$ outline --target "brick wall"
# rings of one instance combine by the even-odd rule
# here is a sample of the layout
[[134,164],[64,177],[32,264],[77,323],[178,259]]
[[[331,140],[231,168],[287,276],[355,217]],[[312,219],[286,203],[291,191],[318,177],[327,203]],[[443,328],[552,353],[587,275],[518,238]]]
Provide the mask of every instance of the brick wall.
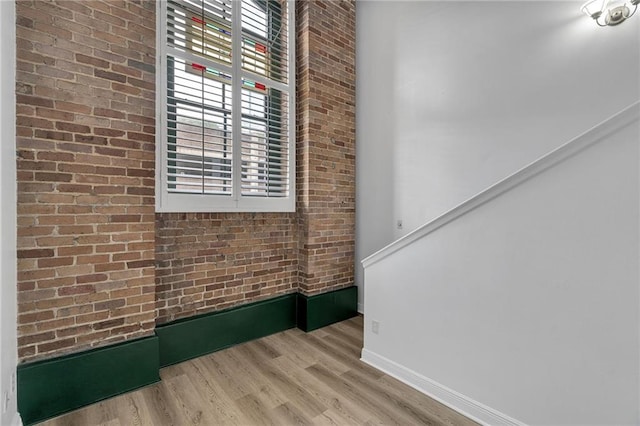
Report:
[[18,239],[18,332],[19,358],[24,361],[116,342],[153,333],[155,313],[154,297],[154,99],[155,25],[153,4],[118,1],[17,1],[17,55]]
[[355,222],[355,1],[316,1],[297,2],[297,96],[298,118],[297,123],[298,177],[299,249],[300,278],[299,287],[304,294],[313,294],[353,285]]
[[298,166],[297,213],[154,214],[155,60],[155,5],[153,1],[22,1],[17,2],[18,70],[17,82],[19,285],[19,360],[30,361],[151,334],[155,324],[301,290],[308,295],[353,284],[354,219],[355,65],[355,3],[351,1],[296,1],[298,25]]
[[254,213],[186,214],[157,214],[156,231],[156,273],[158,313],[157,324],[181,318],[297,291],[297,243],[295,214]]

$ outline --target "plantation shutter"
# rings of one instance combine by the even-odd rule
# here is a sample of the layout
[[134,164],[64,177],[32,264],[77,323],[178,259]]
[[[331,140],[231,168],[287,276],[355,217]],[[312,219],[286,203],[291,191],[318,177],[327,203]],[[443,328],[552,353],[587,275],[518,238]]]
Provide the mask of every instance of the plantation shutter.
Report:
[[[229,198],[243,211],[242,203],[259,211],[265,210],[255,203],[255,199],[292,198],[293,170],[293,131],[290,114],[294,93],[289,85],[292,79],[290,65],[289,2],[277,0],[168,0],[165,4],[166,101],[162,118],[165,132],[163,159],[164,191],[169,194],[190,194]],[[215,200],[211,211],[216,211]]]
[[265,84],[243,77],[242,84],[242,195],[278,197],[287,196],[289,191],[287,162],[289,153],[287,147],[289,109],[286,95],[272,84],[276,82],[287,83],[287,50],[288,30],[285,17],[287,4],[276,1],[248,1],[242,3],[241,15],[242,23],[242,70],[265,77]]

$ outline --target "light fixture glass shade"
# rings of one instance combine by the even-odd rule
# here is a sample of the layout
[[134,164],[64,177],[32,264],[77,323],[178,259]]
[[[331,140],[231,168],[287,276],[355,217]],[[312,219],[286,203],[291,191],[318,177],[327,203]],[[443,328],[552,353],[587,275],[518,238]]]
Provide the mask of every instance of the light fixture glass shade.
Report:
[[590,0],[582,6],[581,10],[588,16],[597,19],[603,12],[607,6],[610,0]]

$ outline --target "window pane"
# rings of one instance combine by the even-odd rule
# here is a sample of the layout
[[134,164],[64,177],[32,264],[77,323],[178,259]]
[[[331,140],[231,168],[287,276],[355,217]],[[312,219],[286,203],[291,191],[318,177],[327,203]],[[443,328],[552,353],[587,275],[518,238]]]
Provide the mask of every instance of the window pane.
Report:
[[[290,209],[293,205],[289,181],[292,176],[289,167],[295,159],[289,151],[290,112],[288,102],[295,89],[287,87],[288,61],[288,9],[290,2],[283,0],[166,0],[163,26],[166,30],[158,48],[166,62],[166,75],[159,73],[159,81],[166,85],[166,98],[162,99],[161,120],[166,139],[158,142],[158,152],[164,177],[158,187],[161,203],[171,209],[194,208],[205,212],[211,199],[211,211],[242,209]],[[241,22],[232,22],[235,16],[239,17]],[[232,51],[235,44],[241,52]],[[273,197],[275,200],[259,200]]]
[[282,82],[286,84],[287,65],[287,35],[288,29],[286,25],[286,4],[276,0],[265,1],[261,0],[247,0],[242,3],[242,69]]
[[231,7],[230,3],[215,1],[208,2],[188,1],[179,2],[169,1],[167,7],[167,41],[168,45],[182,51],[188,51],[210,60],[229,65],[232,61],[232,40],[231,17]]
[[242,170],[241,182],[243,195],[254,196],[287,197],[289,193],[288,182],[289,177],[288,164],[288,130],[287,126],[288,110],[285,95],[278,90],[271,88],[256,88],[256,83],[246,80],[243,82],[242,99],[242,142],[241,146]]
[[180,59],[169,57],[168,64],[167,113],[168,135],[168,192],[232,195],[231,161],[232,157],[231,78],[218,71]]

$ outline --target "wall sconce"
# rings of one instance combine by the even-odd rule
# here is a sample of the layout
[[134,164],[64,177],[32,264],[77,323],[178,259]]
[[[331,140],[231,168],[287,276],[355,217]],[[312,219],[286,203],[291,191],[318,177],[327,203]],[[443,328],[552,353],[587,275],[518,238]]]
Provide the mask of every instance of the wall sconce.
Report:
[[[594,19],[599,26],[614,26],[620,24],[633,15],[636,11],[640,2],[640,0],[590,0],[582,6],[581,10],[588,16]],[[602,23],[600,19],[604,15],[604,23]],[[632,6],[633,11],[629,10]]]

